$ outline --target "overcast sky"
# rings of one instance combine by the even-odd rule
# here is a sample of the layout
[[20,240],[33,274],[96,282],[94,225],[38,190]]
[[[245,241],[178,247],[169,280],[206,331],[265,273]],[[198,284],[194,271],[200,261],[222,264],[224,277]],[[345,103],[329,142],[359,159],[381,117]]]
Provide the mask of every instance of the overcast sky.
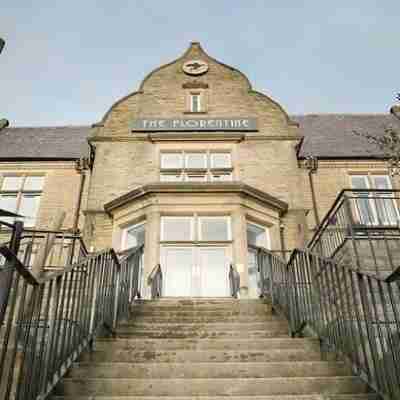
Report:
[[334,2],[322,1],[256,0],[179,0],[79,0],[2,0],[0,7],[0,34],[7,42],[0,59],[0,117],[7,117],[13,126],[77,125],[94,123],[100,119],[113,102],[137,88],[140,82],[149,71],[180,56],[192,41],[200,41],[207,52],[219,60],[238,68],[248,76],[254,88],[267,94],[282,104],[290,114],[317,113],[385,113],[393,102],[395,93],[400,90],[400,0],[338,0]]

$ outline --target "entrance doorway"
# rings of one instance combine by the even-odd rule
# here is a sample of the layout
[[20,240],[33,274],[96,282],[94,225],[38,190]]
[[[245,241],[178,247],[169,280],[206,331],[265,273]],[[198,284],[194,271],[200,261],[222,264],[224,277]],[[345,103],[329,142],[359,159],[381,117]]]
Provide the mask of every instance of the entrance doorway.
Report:
[[227,248],[210,246],[206,247],[194,246],[164,246],[162,249],[162,266],[164,278],[164,288],[163,292],[165,296],[180,297],[224,297],[229,296],[229,263],[227,255]]

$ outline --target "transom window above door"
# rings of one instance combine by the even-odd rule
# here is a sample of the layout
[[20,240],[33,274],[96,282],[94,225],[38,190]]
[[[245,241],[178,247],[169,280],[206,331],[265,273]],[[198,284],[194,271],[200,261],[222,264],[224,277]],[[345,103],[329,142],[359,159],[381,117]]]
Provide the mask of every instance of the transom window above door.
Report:
[[231,153],[226,151],[174,151],[172,152],[162,152],[160,155],[160,181],[165,182],[197,182],[232,181],[233,170]]
[[161,241],[182,242],[210,242],[231,241],[231,220],[229,216],[212,216],[191,215],[187,216],[163,216],[161,219]]

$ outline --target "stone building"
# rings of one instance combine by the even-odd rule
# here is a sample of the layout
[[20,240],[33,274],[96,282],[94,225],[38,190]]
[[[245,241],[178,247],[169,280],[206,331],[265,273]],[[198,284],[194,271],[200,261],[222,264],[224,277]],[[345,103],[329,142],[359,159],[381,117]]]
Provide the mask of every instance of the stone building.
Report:
[[158,263],[164,272],[164,296],[225,296],[229,294],[228,272],[230,264],[234,264],[241,276],[241,297],[258,297],[257,261],[251,245],[264,247],[282,254],[305,245],[341,190],[345,188],[390,188],[397,185],[388,174],[386,160],[378,150],[352,134],[353,130],[382,134],[386,126],[397,122],[391,115],[366,115],[337,114],[293,116],[269,96],[256,91],[243,73],[210,57],[198,43],[192,43],[183,55],[171,63],[158,67],[146,76],[138,89],[113,104],[100,121],[90,126],[27,128],[8,128],[0,131],[0,208],[24,215],[25,226],[46,229],[60,208],[68,213],[62,228],[73,231],[80,229],[91,251],[113,246],[119,253],[144,242],[143,295],[149,296],[145,278]]

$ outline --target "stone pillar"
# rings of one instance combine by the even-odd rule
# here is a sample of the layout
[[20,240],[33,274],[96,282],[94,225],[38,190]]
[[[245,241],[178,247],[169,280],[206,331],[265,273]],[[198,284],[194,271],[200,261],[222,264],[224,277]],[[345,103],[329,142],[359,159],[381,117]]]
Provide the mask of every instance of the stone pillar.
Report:
[[144,266],[144,286],[145,290],[144,297],[149,299],[150,293],[150,289],[147,285],[147,279],[149,275],[153,269],[160,261],[160,212],[157,210],[150,210],[146,215],[145,243]]
[[248,275],[247,252],[247,242],[246,223],[246,219],[244,211],[239,207],[233,212],[232,217],[232,227],[234,263],[240,275],[240,294],[241,298],[248,298],[248,289],[249,279]]

